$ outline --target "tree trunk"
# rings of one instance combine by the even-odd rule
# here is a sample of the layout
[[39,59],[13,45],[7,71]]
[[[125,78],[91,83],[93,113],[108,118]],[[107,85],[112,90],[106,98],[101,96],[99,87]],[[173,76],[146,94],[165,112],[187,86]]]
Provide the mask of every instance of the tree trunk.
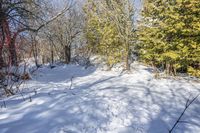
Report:
[[54,62],[54,52],[55,51],[51,50],[51,64],[55,63]]
[[3,27],[1,27],[1,31],[2,30],[0,34],[1,35],[0,42],[0,68],[2,68],[5,64],[4,65],[3,54],[3,46],[5,41],[4,30],[3,32]]
[[42,64],[45,64],[45,57],[46,56],[42,55]]
[[[126,51],[126,61],[125,59],[126,65],[126,70],[130,71],[130,65],[129,61],[130,55],[130,33],[131,35],[130,29],[132,28],[131,25],[130,21],[127,21],[124,28],[125,28],[125,36],[126,34],[125,40],[126,45],[125,43],[125,45],[126,49],[125,47]],[[128,16],[126,19],[127,20],[129,20]]]
[[126,69],[127,70],[129,71],[130,69],[129,56],[130,58],[130,47],[129,42],[127,37],[126,42],[126,47],[125,45],[126,49],[126,55],[125,59],[126,67],[125,65]]
[[129,57],[129,49],[126,54],[126,59],[125,60],[126,66],[126,70],[128,70],[129,72],[130,68]]
[[[5,63],[4,65],[3,55],[3,51],[1,50],[3,50],[3,46],[0,46],[0,68],[4,67]],[[1,43],[0,45],[2,45]]]
[[[4,65],[3,54],[3,46],[5,42],[5,36],[3,28],[2,22],[0,22],[1,27],[0,36],[0,68],[4,67],[5,63]],[[0,7],[1,9],[1,4]]]
[[166,75],[168,75],[170,74],[170,64],[168,63],[166,63],[166,71],[165,69],[166,73],[165,71]]
[[69,46],[65,46],[64,48],[65,52],[64,50],[65,54],[65,63],[68,64],[70,63],[71,57],[71,47]]
[[35,35],[31,35],[31,41],[32,45],[33,55],[36,67],[39,68],[38,57],[37,43],[36,42]]
[[5,35],[6,41],[5,41],[7,44],[9,48],[8,48],[10,55],[10,59],[9,57],[10,64],[16,66],[18,65],[17,62],[18,64],[17,60],[17,56],[15,44],[15,41],[18,33],[16,33],[12,36],[8,22],[7,18],[5,17],[3,17],[2,20],[2,29],[4,33],[2,34]]
[[16,66],[18,65],[17,59],[17,55],[15,43],[15,39],[11,39],[9,46],[9,50],[10,56],[11,65]]

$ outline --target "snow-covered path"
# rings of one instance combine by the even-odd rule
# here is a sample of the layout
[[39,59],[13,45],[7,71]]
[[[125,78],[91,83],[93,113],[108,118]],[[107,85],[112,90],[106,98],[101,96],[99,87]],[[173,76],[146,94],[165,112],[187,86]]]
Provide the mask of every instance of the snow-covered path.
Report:
[[[183,80],[161,79],[154,79],[149,69],[140,65],[130,74],[121,74],[118,72],[97,70],[94,68],[85,69],[79,66],[71,65],[67,66],[59,66],[53,69],[46,68],[46,67],[39,69],[34,77],[34,79],[26,83],[24,87],[29,93],[24,93],[23,96],[19,95],[5,99],[6,105],[8,107],[0,109],[0,133],[167,133],[184,109],[187,99],[196,96],[200,91],[200,84]],[[192,104],[184,116],[181,123],[177,126],[174,132],[177,133],[196,133],[200,132],[200,97]],[[69,89],[71,85],[71,78],[72,80],[72,87]],[[1,105],[3,105],[3,101],[1,100]]]

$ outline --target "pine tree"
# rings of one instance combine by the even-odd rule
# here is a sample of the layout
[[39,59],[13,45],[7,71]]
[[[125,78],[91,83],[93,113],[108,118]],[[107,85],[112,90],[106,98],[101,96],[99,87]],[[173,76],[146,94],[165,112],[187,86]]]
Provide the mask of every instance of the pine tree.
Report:
[[166,73],[172,75],[176,75],[176,71],[193,73],[193,75],[198,76],[199,70],[199,61],[200,61],[199,57],[200,53],[199,52],[200,48],[199,37],[199,26],[200,14],[199,2],[192,0],[177,0],[173,1],[165,0],[146,0],[142,14],[144,23],[140,24],[140,33],[139,31],[140,39],[140,47],[141,59],[145,60],[146,62],[158,67],[163,67],[166,71]]

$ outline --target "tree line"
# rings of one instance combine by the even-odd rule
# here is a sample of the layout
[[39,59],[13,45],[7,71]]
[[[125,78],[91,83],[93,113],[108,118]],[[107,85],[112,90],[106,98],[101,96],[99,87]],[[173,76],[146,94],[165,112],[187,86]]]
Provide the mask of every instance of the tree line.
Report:
[[200,76],[200,2],[196,0],[143,0],[142,10],[139,16],[139,21],[135,22],[136,10],[135,12],[133,3],[128,0],[121,1],[117,0],[102,0],[98,1],[92,0],[88,0],[85,11],[87,15],[86,28],[85,35],[88,41],[88,45],[92,47],[94,52],[101,54],[107,57],[107,61],[109,65],[119,62],[124,61],[126,65],[126,69],[130,69],[128,60],[129,60],[131,51],[135,51],[139,57],[139,60],[154,67],[164,70],[167,75],[177,75],[177,72],[187,73],[194,76]]
[[137,15],[133,0],[87,0],[83,3],[72,0],[60,0],[66,7],[55,7],[55,2],[51,2],[47,0],[0,0],[0,67],[11,66],[17,66],[23,58],[27,58],[34,57],[37,67],[41,63],[54,63],[54,61],[59,60],[69,64],[72,57],[82,52],[100,55],[106,60],[107,65],[111,68],[117,63],[124,63],[124,69],[130,70],[131,58],[132,54],[138,57],[139,61],[143,62],[154,67],[166,72],[167,75],[176,75],[181,72],[190,74],[190,75],[200,77],[200,3],[196,0],[142,0],[142,8]]

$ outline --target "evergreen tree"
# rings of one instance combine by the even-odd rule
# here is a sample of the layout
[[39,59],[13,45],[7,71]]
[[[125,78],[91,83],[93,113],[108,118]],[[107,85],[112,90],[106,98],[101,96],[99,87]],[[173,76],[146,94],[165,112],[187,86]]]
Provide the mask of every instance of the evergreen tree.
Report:
[[134,36],[133,15],[134,15],[133,4],[128,0],[123,1],[115,0],[103,0],[99,1],[89,0],[84,9],[86,13],[87,17],[87,23],[85,29],[85,35],[88,42],[89,46],[92,46],[93,51],[99,54],[106,56],[107,60],[107,62],[110,67],[116,63],[124,60],[125,64],[125,67],[128,71],[130,68],[129,58],[130,54],[130,47],[133,43]]
[[148,63],[150,63],[155,66],[164,68],[167,74],[176,75],[177,70],[181,72],[187,72],[191,74],[196,76],[200,76],[199,70],[200,68],[199,64],[200,60],[200,41],[199,37],[200,29],[199,31],[200,23],[200,3],[195,0],[176,0],[172,1],[166,0],[145,0],[142,14],[143,18],[143,23],[141,23],[139,32],[140,38],[140,43],[139,47],[140,47],[141,58]]

